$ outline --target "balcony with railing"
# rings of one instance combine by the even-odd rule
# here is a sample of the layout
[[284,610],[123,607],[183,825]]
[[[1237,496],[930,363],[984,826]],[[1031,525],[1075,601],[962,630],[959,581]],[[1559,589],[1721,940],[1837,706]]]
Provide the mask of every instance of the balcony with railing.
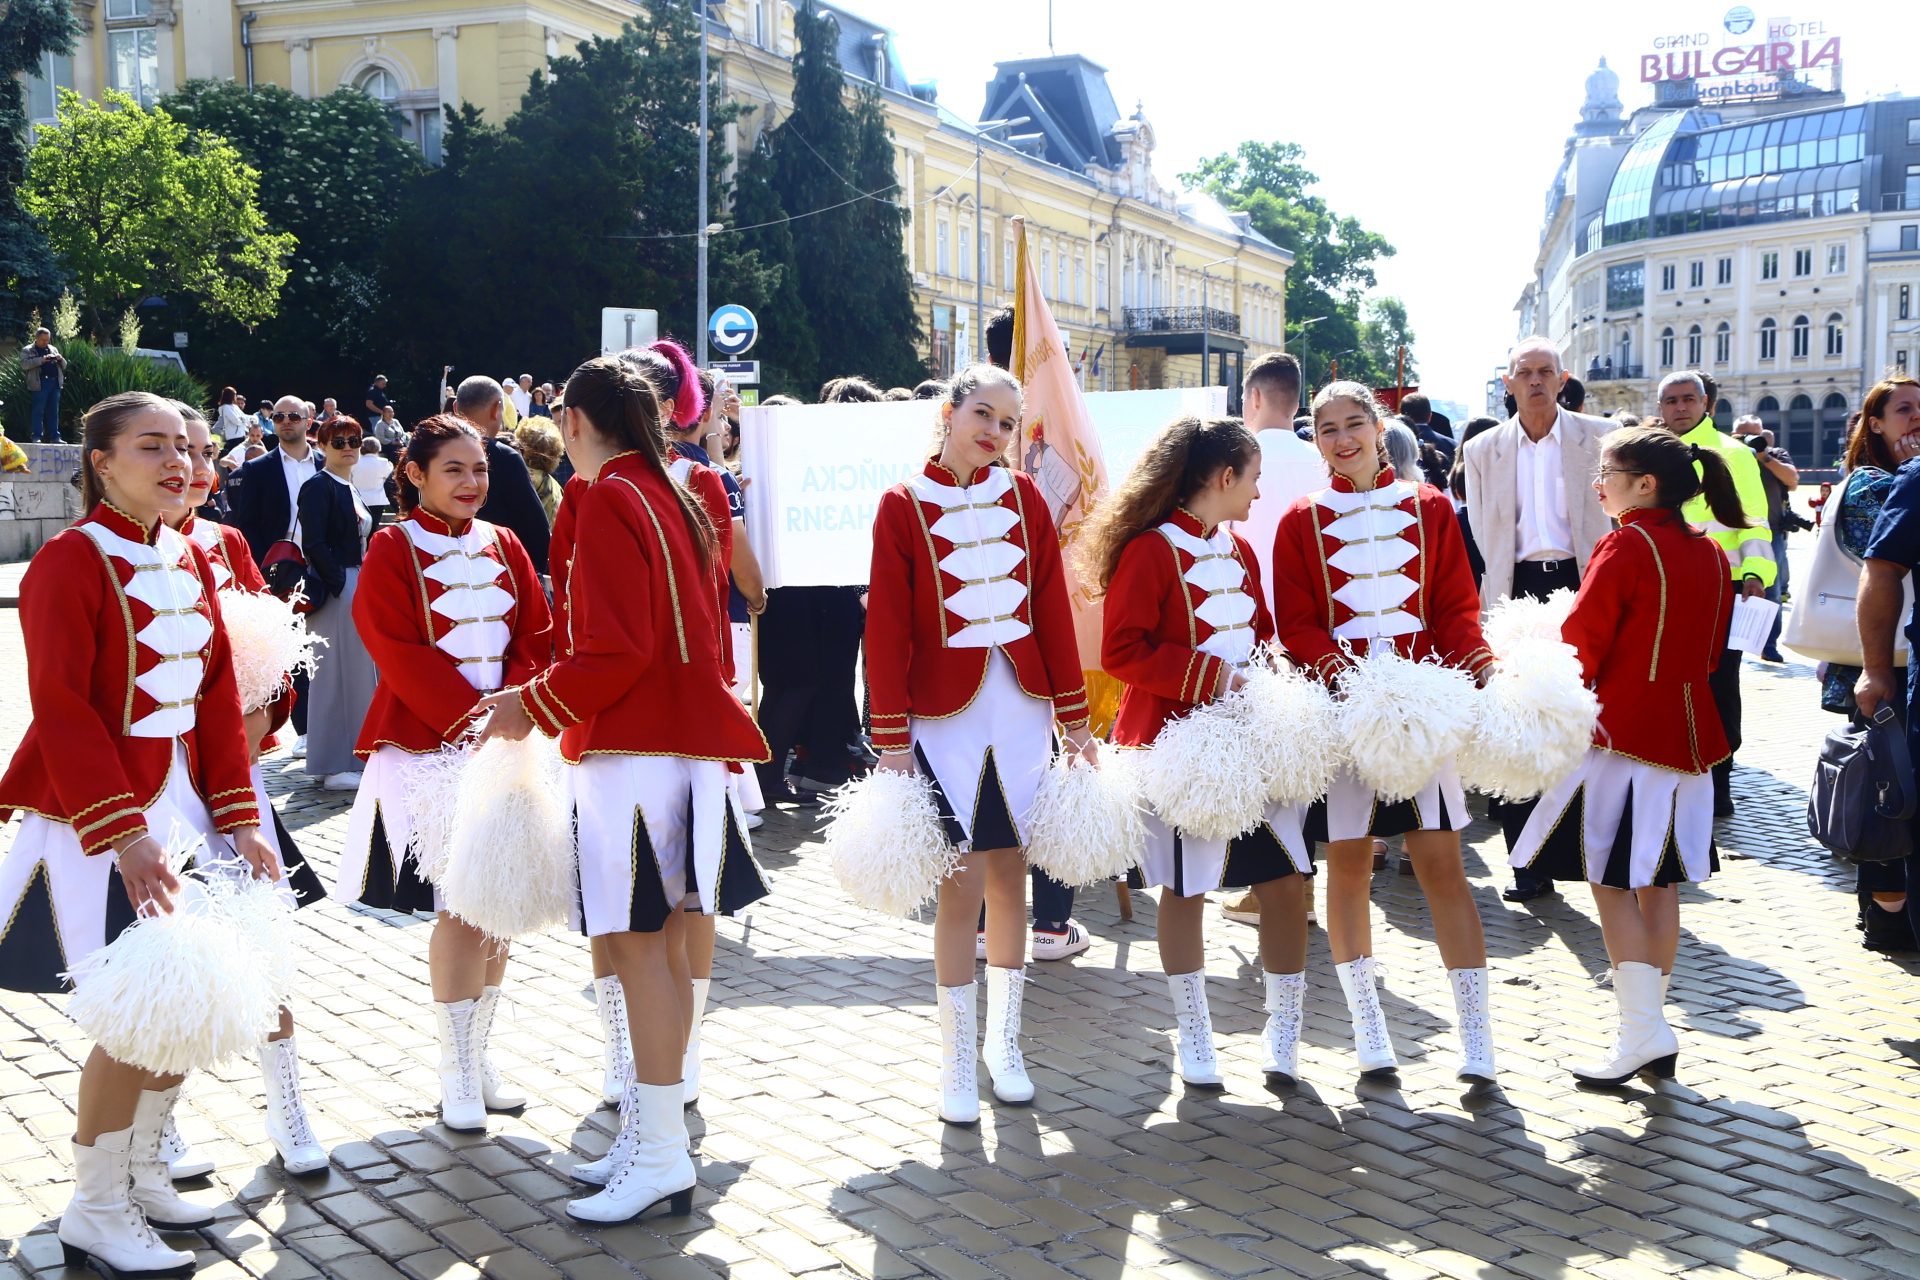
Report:
[[1183,307],[1127,308],[1124,312],[1127,333],[1199,333],[1204,329],[1210,332],[1238,336],[1241,330],[1240,316],[1233,312],[1212,307],[1184,306]]
[[1890,212],[1907,211],[1920,211],[1920,193],[1911,192],[1899,193],[1883,193],[1881,197],[1881,210]]
[[1644,366],[1635,364],[1615,364],[1602,366],[1592,366],[1580,377],[1587,382],[1640,379],[1644,376]]

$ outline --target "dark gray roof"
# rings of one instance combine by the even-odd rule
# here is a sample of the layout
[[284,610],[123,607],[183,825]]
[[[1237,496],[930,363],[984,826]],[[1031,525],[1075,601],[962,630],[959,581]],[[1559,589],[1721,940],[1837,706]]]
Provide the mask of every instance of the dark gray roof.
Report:
[[895,47],[891,29],[852,13],[839,4],[818,3],[819,10],[835,19],[840,31],[837,53],[842,69],[846,73],[903,93],[909,91],[906,74]]
[[1106,68],[1081,55],[1071,54],[996,63],[996,77],[987,85],[982,120],[1031,117],[1031,122],[1008,132],[1043,135],[1028,150],[1046,161],[1080,173],[1090,164],[1116,169],[1122,162],[1122,149],[1112,130],[1121,118],[1106,80]]

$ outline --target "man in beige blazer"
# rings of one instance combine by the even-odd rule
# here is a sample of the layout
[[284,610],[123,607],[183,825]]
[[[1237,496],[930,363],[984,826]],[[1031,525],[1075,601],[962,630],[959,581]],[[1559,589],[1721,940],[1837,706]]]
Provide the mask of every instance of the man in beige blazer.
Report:
[[[1470,524],[1486,566],[1481,588],[1482,612],[1511,595],[1541,599],[1561,588],[1576,589],[1598,539],[1612,528],[1592,486],[1599,463],[1599,440],[1615,426],[1611,421],[1567,411],[1556,399],[1567,377],[1558,348],[1539,338],[1524,341],[1512,350],[1505,383],[1517,406],[1516,416],[1468,441],[1462,452]],[[1532,811],[1534,802],[1493,805],[1511,849]],[[1515,886],[1504,895],[1509,901],[1527,901],[1553,891],[1551,884],[1526,869],[1515,869]]]

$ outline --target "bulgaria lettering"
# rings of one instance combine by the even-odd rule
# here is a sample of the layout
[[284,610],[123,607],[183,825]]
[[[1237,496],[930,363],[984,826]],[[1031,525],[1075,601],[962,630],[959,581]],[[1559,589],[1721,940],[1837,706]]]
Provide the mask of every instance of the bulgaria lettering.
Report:
[[1663,52],[1641,55],[1640,78],[1643,83],[1761,75],[1839,67],[1841,63],[1841,38],[1833,37],[1826,40],[1776,41],[1748,46],[1729,46],[1714,50],[1699,48],[1668,48]]

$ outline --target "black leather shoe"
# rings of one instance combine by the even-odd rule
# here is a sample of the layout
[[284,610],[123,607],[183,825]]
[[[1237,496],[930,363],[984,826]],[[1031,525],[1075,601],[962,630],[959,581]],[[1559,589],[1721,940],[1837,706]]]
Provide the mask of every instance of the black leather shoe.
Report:
[[1551,881],[1543,881],[1530,885],[1514,885],[1503,892],[1502,896],[1505,901],[1519,903],[1531,901],[1556,893]]
[[1731,797],[1720,797],[1715,798],[1714,811],[1714,818],[1729,818],[1736,815],[1736,807]]
[[802,808],[818,808],[820,802],[814,797],[794,789],[783,780],[776,786],[770,787],[762,783],[763,798],[767,804],[788,806]]
[[1862,945],[1866,950],[1878,952],[1908,952],[1919,949],[1906,910],[1888,911],[1882,908],[1867,895],[1863,894],[1860,925],[1864,935]]

